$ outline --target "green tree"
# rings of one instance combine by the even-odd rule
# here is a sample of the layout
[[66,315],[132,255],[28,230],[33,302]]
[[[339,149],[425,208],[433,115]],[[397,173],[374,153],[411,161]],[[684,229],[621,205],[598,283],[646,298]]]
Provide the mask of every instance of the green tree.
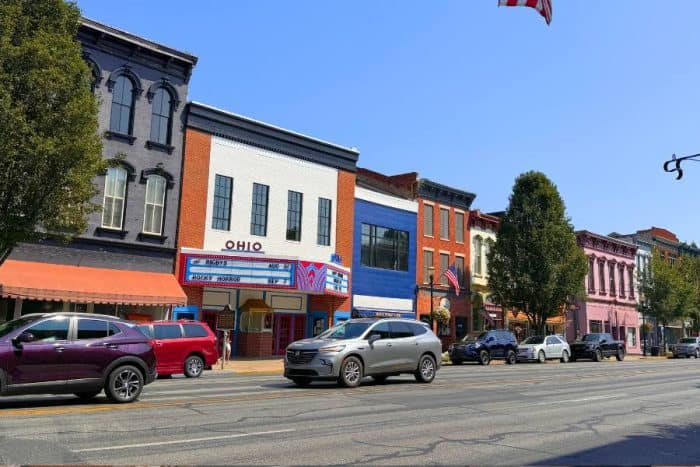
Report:
[[496,243],[488,254],[489,274],[489,286],[493,292],[495,301],[507,308],[514,308],[524,313],[533,327],[541,333],[545,334],[545,324],[547,319],[560,313],[573,297],[581,297],[587,266],[585,255],[577,244],[572,225],[566,216],[564,203],[555,185],[541,172],[526,172],[516,179],[508,208],[502,220]]
[[1,0],[0,5],[0,264],[16,244],[48,232],[65,237],[85,230],[87,214],[97,208],[90,200],[95,192],[92,178],[104,169],[97,121],[98,103],[91,90],[92,78],[89,68],[83,59],[81,45],[75,39],[81,15],[76,5],[62,0]]

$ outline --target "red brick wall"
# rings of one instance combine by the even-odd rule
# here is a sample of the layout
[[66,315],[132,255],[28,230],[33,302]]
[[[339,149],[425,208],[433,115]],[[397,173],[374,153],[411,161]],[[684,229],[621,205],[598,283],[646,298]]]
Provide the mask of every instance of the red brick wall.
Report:
[[[353,248],[354,199],[355,181],[355,173],[338,170],[337,192],[336,233],[336,252],[341,256],[344,266],[352,268]],[[350,300],[349,298],[340,303],[336,303],[336,310],[350,311]],[[351,296],[351,284],[349,284],[349,296]],[[332,322],[331,318],[328,322]]]
[[272,355],[272,343],[273,345],[272,333],[267,332],[263,333],[250,333],[242,332],[238,334],[238,355],[246,357],[267,357]]

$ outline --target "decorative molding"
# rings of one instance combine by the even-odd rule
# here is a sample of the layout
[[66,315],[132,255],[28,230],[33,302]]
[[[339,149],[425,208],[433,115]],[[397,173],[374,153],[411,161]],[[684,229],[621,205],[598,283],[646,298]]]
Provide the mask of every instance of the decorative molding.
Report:
[[167,153],[167,154],[171,154],[174,150],[174,146],[166,144],[159,143],[154,141],[148,140],[146,143],[146,147],[151,150],[155,150]]
[[154,242],[162,244],[167,240],[168,236],[164,235],[153,234],[149,233],[141,232],[136,236],[139,241]]
[[149,103],[152,103],[155,93],[159,88],[163,88],[170,94],[172,107],[171,108],[171,112],[174,112],[179,106],[181,102],[179,98],[179,95],[176,89],[170,82],[167,78],[163,77],[158,81],[153,82],[147,91],[146,95]]
[[[131,182],[135,181],[136,175],[136,171],[133,165],[125,160],[117,160],[116,164],[123,168],[127,173],[127,181]],[[98,175],[106,176],[107,171],[105,170]],[[112,162],[116,159],[111,159]]]
[[90,68],[93,78],[93,85],[96,87],[101,83],[102,79],[102,70],[98,63],[92,58],[90,53],[86,52],[83,52],[82,56]]
[[135,98],[137,99],[142,95],[143,89],[140,78],[136,74],[131,68],[131,66],[125,63],[123,66],[114,70],[110,75],[106,83],[108,88],[109,92],[112,92],[116,79],[120,76],[125,76],[131,80],[133,85],[133,93]]
[[141,176],[139,181],[142,185],[147,183],[148,176],[153,175],[157,175],[162,177],[166,179],[166,184],[168,189],[172,189],[174,186],[174,179],[173,175],[166,171],[161,167],[157,167],[153,168],[145,169],[141,172]]
[[134,136],[116,132],[109,130],[104,132],[104,136],[108,139],[120,141],[127,143],[132,146],[137,138]]
[[129,232],[122,229],[116,229],[106,228],[99,226],[95,228],[94,234],[99,237],[108,237],[124,239]]

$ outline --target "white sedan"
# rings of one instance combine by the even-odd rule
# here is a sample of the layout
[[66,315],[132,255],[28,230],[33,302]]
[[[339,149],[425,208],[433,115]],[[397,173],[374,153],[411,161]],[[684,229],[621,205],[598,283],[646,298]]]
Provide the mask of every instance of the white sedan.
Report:
[[518,345],[517,361],[537,361],[544,364],[547,359],[558,359],[563,363],[568,362],[571,355],[571,350],[569,345],[561,336],[555,335],[545,336],[533,336],[528,338]]

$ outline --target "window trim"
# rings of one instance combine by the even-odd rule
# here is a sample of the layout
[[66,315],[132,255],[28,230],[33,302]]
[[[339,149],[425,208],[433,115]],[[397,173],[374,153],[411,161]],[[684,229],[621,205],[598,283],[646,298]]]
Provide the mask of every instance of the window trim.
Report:
[[[163,85],[159,83],[157,86],[151,86],[148,92],[148,100],[151,105],[151,113],[149,138],[146,144],[153,147],[158,147],[167,149],[172,147],[173,125],[174,110],[176,99],[169,87]],[[153,139],[153,134],[154,128],[153,121],[154,117],[158,117],[160,119],[167,119],[167,124],[165,142]],[[154,101],[156,94],[161,91],[169,98],[168,103],[168,116],[156,112],[154,105]]]
[[[131,74],[122,72],[115,76],[113,74],[108,82],[108,88],[112,96],[110,107],[110,117],[108,131],[110,137],[114,137],[118,139],[124,139],[131,144],[135,141],[134,130],[134,120],[136,101],[141,92],[139,89],[140,85],[136,78],[132,77]],[[128,104],[114,100],[118,97],[114,92],[114,88],[117,82],[123,79],[131,84],[130,99]],[[113,121],[115,108],[115,104],[119,106],[119,115],[120,121],[125,108],[128,108],[128,127],[125,133],[118,122],[116,123]]]
[[[103,198],[100,228],[107,231],[116,232],[123,232],[128,194],[129,172],[125,167],[118,165],[119,166],[109,167],[106,172],[103,193]],[[106,225],[105,222],[105,214],[108,195],[107,192],[107,185],[110,175],[111,170],[119,171],[124,174],[124,189],[121,197],[109,195],[112,205],[112,215],[110,216],[113,220],[114,201],[120,199],[121,199],[121,212],[119,226],[115,226],[110,224]],[[114,179],[113,186],[118,180],[119,179]]]
[[[231,227],[231,215],[233,204],[233,189],[234,181],[233,177],[221,174],[215,173],[212,200],[212,208],[211,229],[219,231],[230,231]],[[217,176],[230,181],[230,184],[227,197],[217,195]],[[228,207],[226,219],[217,217],[217,199],[228,199]],[[216,221],[222,221],[223,219],[226,223],[226,228],[221,228],[216,225]]]
[[[331,246],[332,230],[332,200],[328,198],[318,197],[318,213],[317,240],[317,244],[321,246]],[[328,210],[327,216],[321,217],[321,207],[323,201],[327,201]],[[322,240],[322,228],[327,229],[327,243],[325,243],[326,235],[324,235]],[[323,220],[327,220],[327,226],[321,224]]]
[[472,241],[472,248],[474,251],[473,270],[473,274],[478,277],[481,277],[483,274],[483,237],[480,235],[475,235]]
[[[430,284],[430,272],[429,268],[432,267],[434,271],[434,261],[435,253],[433,249],[423,248],[423,284]],[[426,259],[426,253],[429,253],[431,258],[430,264],[427,264]]]
[[[439,209],[440,213],[440,239],[448,241],[450,240],[450,209],[441,206]],[[443,212],[447,213],[446,220],[447,221],[446,228],[446,234],[447,235],[443,236]]]
[[[250,233],[252,235],[260,237],[267,237],[268,230],[269,210],[269,200],[270,186],[262,183],[253,182],[251,204],[251,210]],[[262,206],[262,205],[256,202],[256,187],[265,187],[265,192],[264,215],[258,213],[264,218],[264,224],[260,224],[256,223],[256,212],[255,208],[257,205]],[[263,234],[254,232],[254,228],[258,227],[262,225]]]
[[[464,244],[466,236],[465,237],[466,229],[466,221],[467,217],[465,212],[458,210],[454,210],[455,217],[455,242],[459,244]],[[459,231],[457,227],[459,224],[461,227],[461,241],[459,238],[458,233]],[[462,216],[462,222],[460,223],[457,222],[458,216]]]
[[[146,192],[144,200],[144,211],[142,229],[142,233],[146,235],[158,236],[162,236],[163,232],[166,210],[166,198],[168,181],[165,177],[159,174],[153,173],[146,176]],[[156,207],[161,207],[160,224],[158,232],[146,230],[146,214],[149,204],[153,205],[153,213]],[[155,202],[150,204],[148,201],[148,195],[149,183],[154,180],[158,181],[162,181],[162,199],[160,205]]]
[[[362,222],[360,225],[360,263],[363,267],[367,267],[379,269],[386,271],[393,271],[403,273],[409,272],[411,266],[410,249],[411,242],[410,233],[407,231],[370,223]],[[373,247],[376,243],[377,236],[376,229],[384,229],[389,230],[395,233],[391,238],[392,242],[392,263],[395,267],[387,268],[376,265],[376,252],[373,255]],[[369,231],[368,235],[369,239],[369,263],[375,262],[375,264],[366,264],[363,259],[363,239],[365,236],[363,226],[368,226]],[[400,232],[406,235],[405,269],[401,268]]]
[[[433,204],[424,202],[423,211],[423,235],[426,237],[434,238],[434,215],[435,207]],[[426,228],[427,218],[427,214],[426,214],[429,208],[431,214],[430,219],[430,224],[431,228],[429,234]]]
[[[285,236],[285,240],[292,242],[302,242],[303,213],[303,205],[304,197],[302,192],[292,190],[288,190],[287,217]],[[298,234],[294,238],[290,238],[290,223],[295,215],[298,216],[296,224]],[[292,209],[291,203],[296,194],[298,197],[298,209]]]

